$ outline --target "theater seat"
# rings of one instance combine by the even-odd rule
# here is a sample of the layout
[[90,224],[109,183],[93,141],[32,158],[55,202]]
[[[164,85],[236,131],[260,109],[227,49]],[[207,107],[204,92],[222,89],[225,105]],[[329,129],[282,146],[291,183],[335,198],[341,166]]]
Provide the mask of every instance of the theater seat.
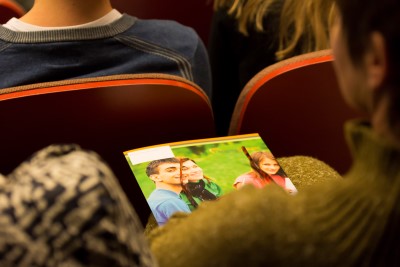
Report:
[[0,165],[0,173],[8,174],[34,152],[50,144],[75,143],[86,149],[94,150],[108,163],[116,175],[143,222],[147,220],[150,211],[123,154],[126,150],[168,142],[212,137],[216,134],[210,101],[200,87],[182,78],[163,74],[133,74],[52,82],[2,89],[0,91],[0,122],[2,133],[0,145],[3,156]]
[[248,82],[238,100],[231,121],[229,135],[258,132],[277,157],[297,155],[308,155],[319,159],[325,162],[342,174],[347,171],[351,163],[351,156],[344,139],[343,125],[346,120],[357,117],[362,116],[347,106],[340,93],[336,77],[333,68],[333,57],[330,50],[324,50],[298,56],[279,62],[264,69]]
[[25,9],[20,5],[16,2],[12,0],[0,0],[0,24],[3,24],[13,17],[14,17],[18,18],[25,14]]

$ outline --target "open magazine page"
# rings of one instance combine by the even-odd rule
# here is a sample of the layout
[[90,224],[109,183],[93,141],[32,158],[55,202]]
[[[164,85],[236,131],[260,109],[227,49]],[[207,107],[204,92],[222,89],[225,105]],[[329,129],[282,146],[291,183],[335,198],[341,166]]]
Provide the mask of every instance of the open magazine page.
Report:
[[270,184],[276,184],[280,186],[290,194],[295,194],[297,191],[290,179],[278,163],[267,146],[257,133],[233,136],[193,140],[165,144],[126,151],[124,153],[128,163],[159,225],[163,225],[174,212],[191,212],[205,201],[212,201],[216,200],[225,194],[234,190],[240,190],[241,186],[250,185],[261,188]]

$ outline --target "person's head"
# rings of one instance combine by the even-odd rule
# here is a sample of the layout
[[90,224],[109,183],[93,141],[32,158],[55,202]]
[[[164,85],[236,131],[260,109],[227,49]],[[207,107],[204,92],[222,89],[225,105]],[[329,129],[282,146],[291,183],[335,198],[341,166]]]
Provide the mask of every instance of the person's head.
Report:
[[382,133],[391,135],[400,140],[400,77],[398,73],[400,69],[400,0],[372,0],[368,1],[354,0],[336,0],[337,17],[331,30],[331,44],[335,60],[334,64],[338,79],[344,98],[350,105],[371,115],[374,128]]
[[[146,169],[146,173],[148,177],[152,180],[157,183],[162,183],[174,185],[181,185],[181,167],[180,160],[176,158],[165,158],[161,159],[152,161],[147,165]],[[184,179],[183,183],[187,183],[187,175],[182,172],[182,178]]]
[[280,170],[280,166],[279,164],[275,158],[272,153],[264,151],[259,151],[251,154],[251,157],[257,166],[262,170],[268,174],[271,175],[278,174],[276,173]]
[[221,8],[228,8],[228,12],[237,18],[239,30],[246,36],[251,28],[260,31],[264,31],[266,26],[263,22],[264,18],[272,14],[278,14],[279,20],[279,26],[273,25],[279,29],[279,48],[276,52],[277,59],[281,60],[295,55],[298,53],[305,53],[329,48],[329,27],[334,11],[334,0],[285,0],[282,7],[282,0],[214,0],[214,9],[217,10]]
[[204,178],[203,170],[197,165],[195,161],[189,158],[182,158],[182,169],[184,173],[188,175],[188,181],[191,182],[196,182]]

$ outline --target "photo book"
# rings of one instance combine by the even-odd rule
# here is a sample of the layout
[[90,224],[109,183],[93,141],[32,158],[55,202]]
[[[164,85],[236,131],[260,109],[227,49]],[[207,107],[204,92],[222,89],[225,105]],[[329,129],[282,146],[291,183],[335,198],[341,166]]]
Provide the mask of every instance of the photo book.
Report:
[[192,140],[162,144],[125,151],[124,155],[133,173],[151,210],[159,225],[163,225],[174,212],[191,212],[205,201],[213,201],[230,192],[249,184],[261,188],[269,184],[274,183],[280,186],[290,194],[296,194],[297,190],[277,161],[266,144],[258,134],[246,134],[240,135]]

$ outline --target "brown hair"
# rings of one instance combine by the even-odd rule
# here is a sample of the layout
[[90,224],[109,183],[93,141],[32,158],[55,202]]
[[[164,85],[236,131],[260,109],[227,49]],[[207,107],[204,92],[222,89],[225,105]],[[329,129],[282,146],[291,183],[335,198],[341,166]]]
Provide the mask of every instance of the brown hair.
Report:
[[258,152],[253,152],[251,155],[251,157],[256,164],[258,166],[259,166],[261,162],[264,158],[268,158],[276,161],[276,159],[271,152],[263,151],[256,151]]
[[387,80],[390,96],[390,105],[387,123],[396,135],[400,136],[400,92],[399,88],[400,84],[400,75],[398,75],[400,68],[400,0],[377,0],[373,1],[351,0],[336,0],[336,5],[341,17],[343,31],[346,39],[350,57],[355,66],[360,64],[365,53],[369,47],[371,33],[378,32],[384,37],[385,41],[388,64],[388,73]]
[[163,164],[166,163],[180,163],[179,159],[175,158],[163,158],[165,159],[160,159],[151,161],[147,166],[146,169],[146,173],[149,177],[154,174],[158,174],[159,172],[159,171],[158,167]]

